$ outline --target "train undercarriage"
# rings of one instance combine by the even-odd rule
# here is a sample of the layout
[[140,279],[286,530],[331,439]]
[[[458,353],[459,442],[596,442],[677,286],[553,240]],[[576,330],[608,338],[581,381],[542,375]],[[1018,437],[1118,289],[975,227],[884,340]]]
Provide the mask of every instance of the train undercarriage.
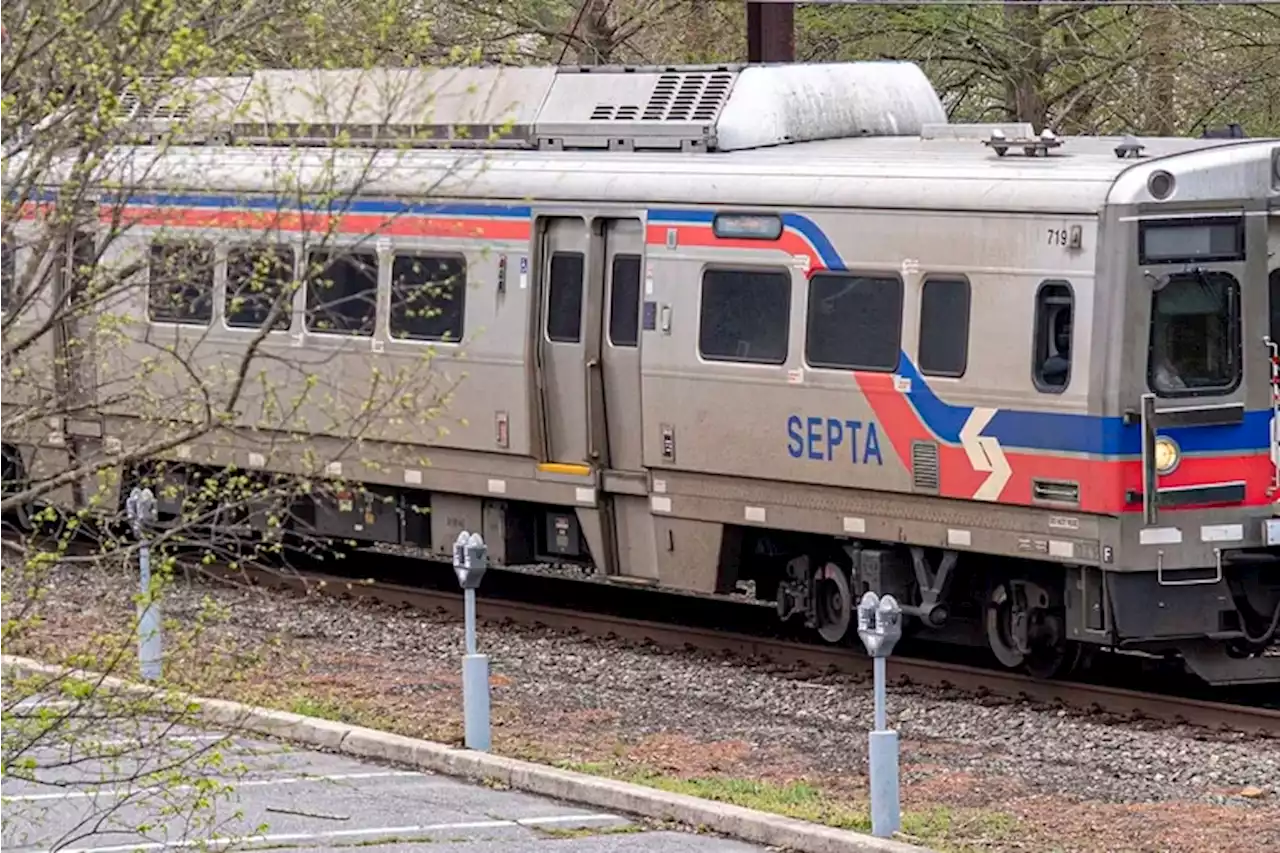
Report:
[[1176,586],[1161,586],[1155,572],[1122,573],[895,544],[830,541],[765,534],[758,537],[745,571],[756,579],[758,598],[775,600],[781,620],[801,620],[828,643],[856,642],[856,603],[864,593],[891,594],[902,603],[907,634],[948,643],[985,646],[1000,665],[1042,678],[1063,677],[1086,666],[1094,650],[1104,648],[1152,655],[1180,657],[1195,674],[1212,684],[1270,683],[1280,677],[1280,554],[1248,552],[1227,560],[1218,583]]
[[[892,595],[903,605],[906,635],[971,646],[985,645],[1001,665],[1045,678],[1067,675],[1083,661],[1086,645],[1068,638],[1068,610],[1064,595],[1065,572],[1051,567],[988,558],[989,571],[974,571],[972,562],[956,551],[840,541],[814,558],[807,554],[758,562],[757,596],[776,600],[780,619],[800,619],[829,643],[856,642],[856,621],[852,611],[865,591]],[[763,566],[769,562],[782,562],[781,572]],[[765,551],[773,544],[760,543]]]
[[[781,621],[801,624],[826,643],[858,647],[855,605],[866,591],[892,595],[903,605],[905,636],[941,644],[986,648],[999,665],[1041,678],[1060,678],[1087,666],[1093,650],[1107,649],[1181,659],[1192,672],[1213,686],[1280,682],[1280,557],[1274,550],[1228,555],[1217,583],[1161,586],[1154,572],[1118,572],[942,549],[724,525],[715,593],[737,592],[748,581],[757,600],[772,602]],[[338,550],[378,543],[414,546],[448,560],[457,528],[482,531],[499,567],[554,561],[599,570],[588,539],[573,508],[508,501],[495,501],[393,488],[351,486],[278,498],[288,505],[271,508],[249,499],[232,511],[216,506],[193,509],[200,483],[226,474],[194,466],[170,466],[124,478],[126,483],[147,481],[157,492],[162,525],[181,516],[202,518],[211,543],[226,543],[240,536],[310,542]],[[6,451],[6,483],[20,479],[20,458]],[[261,476],[260,490],[269,480],[288,484],[288,478]]]

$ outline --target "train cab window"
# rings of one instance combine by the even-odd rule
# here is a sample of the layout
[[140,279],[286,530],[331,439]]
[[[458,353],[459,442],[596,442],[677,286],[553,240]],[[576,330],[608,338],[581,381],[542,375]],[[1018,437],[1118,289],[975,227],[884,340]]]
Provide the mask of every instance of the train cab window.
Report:
[[575,343],[581,341],[581,321],[583,294],[584,255],[576,252],[555,252],[551,258],[546,323],[546,334],[552,342]]
[[372,336],[375,324],[378,270],[377,256],[371,252],[353,253],[327,251],[309,253],[308,264],[306,327],[309,331],[334,334]]
[[1039,289],[1036,302],[1033,378],[1038,389],[1046,393],[1063,393],[1070,380],[1072,358],[1074,297],[1070,287],[1066,282],[1043,282]]
[[228,251],[224,313],[226,325],[236,328],[260,328],[275,310],[273,329],[288,330],[292,322],[292,295],[294,291],[294,251],[286,247],[257,248],[236,247]]
[[636,255],[618,255],[613,258],[611,278],[609,341],[616,347],[636,347],[638,342],[640,290],[640,257]]
[[153,243],[151,247],[148,268],[148,316],[151,321],[187,324],[208,324],[212,319],[215,260],[213,244],[195,241]]
[[459,256],[395,255],[392,270],[390,313],[390,333],[393,338],[417,340],[458,342],[462,339],[466,288],[466,261]]
[[1153,293],[1148,373],[1149,385],[1158,396],[1175,397],[1234,390],[1240,379],[1240,361],[1238,357],[1239,323],[1239,282],[1227,272],[1195,270],[1173,274]]
[[806,359],[810,365],[817,367],[879,371],[895,371],[899,363],[903,302],[903,285],[899,277],[888,275],[875,276],[828,272],[814,274],[810,281],[806,345]]
[[715,361],[750,362],[765,364],[783,364],[787,359],[789,339],[791,280],[789,272],[756,270],[710,269],[703,274],[699,334],[699,351],[703,358]]
[[919,331],[919,367],[923,374],[954,377],[963,376],[967,366],[970,314],[970,284],[964,277],[927,277],[922,288]]

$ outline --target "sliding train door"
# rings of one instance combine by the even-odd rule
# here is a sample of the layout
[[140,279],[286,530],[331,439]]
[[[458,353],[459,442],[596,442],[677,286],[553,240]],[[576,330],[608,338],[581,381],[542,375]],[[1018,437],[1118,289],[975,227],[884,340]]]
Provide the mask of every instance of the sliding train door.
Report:
[[541,320],[537,345],[544,468],[549,475],[590,476],[594,484],[594,506],[577,506],[577,515],[596,564],[605,573],[657,577],[652,522],[648,506],[648,479],[642,463],[643,415],[640,366],[642,281],[644,265],[644,224],[639,218],[564,218],[542,219],[539,270]]

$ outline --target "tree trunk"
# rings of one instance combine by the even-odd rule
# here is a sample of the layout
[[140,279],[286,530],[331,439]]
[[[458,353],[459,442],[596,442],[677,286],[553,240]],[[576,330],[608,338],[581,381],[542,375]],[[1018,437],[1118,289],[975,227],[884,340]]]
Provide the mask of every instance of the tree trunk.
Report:
[[1038,131],[1046,125],[1047,110],[1043,94],[1044,60],[1043,45],[1044,33],[1039,0],[1005,0],[1004,11],[1007,38],[1010,46],[1007,53],[1009,69],[1005,81],[1005,111],[1010,120],[1029,122]]
[[1174,49],[1176,42],[1177,12],[1170,4],[1146,9],[1143,39],[1150,49],[1145,65],[1145,107],[1142,131],[1157,136],[1173,136],[1177,125],[1175,96],[1176,64]]
[[578,28],[578,34],[582,40],[575,51],[580,65],[600,65],[610,63],[616,46],[615,42],[616,30],[609,22],[610,0],[588,0],[587,5]]

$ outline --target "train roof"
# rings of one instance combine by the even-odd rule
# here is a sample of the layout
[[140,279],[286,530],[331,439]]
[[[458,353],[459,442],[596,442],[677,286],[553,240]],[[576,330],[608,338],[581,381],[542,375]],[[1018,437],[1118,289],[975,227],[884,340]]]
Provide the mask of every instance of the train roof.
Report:
[[1267,142],[1222,139],[1058,137],[1025,124],[948,124],[940,99],[918,67],[902,61],[822,64],[637,68],[491,68],[260,72],[245,78],[205,78],[187,83],[187,100],[146,106],[140,98],[125,104],[143,143],[166,129],[177,133],[177,147],[135,146],[121,162],[150,188],[242,193],[272,191],[285,173],[299,186],[321,185],[337,175],[336,190],[389,196],[631,204],[692,204],[1095,213],[1108,203],[1146,202],[1146,177],[1157,168],[1190,175],[1178,198],[1251,198],[1280,183],[1278,149],[1266,153]]

